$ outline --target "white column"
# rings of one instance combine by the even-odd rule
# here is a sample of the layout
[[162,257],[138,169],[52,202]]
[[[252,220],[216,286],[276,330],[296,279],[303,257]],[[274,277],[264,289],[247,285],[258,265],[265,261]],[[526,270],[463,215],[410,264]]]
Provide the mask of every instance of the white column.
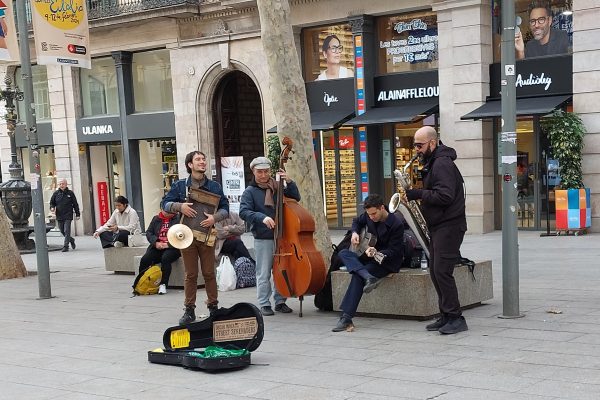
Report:
[[580,115],[587,129],[587,134],[584,138],[583,158],[582,162],[585,186],[591,188],[592,198],[592,231],[600,233],[600,26],[598,22],[600,18],[600,3],[596,0],[578,0],[573,2],[573,110]]
[[456,149],[458,154],[457,164],[465,180],[467,197],[466,208],[469,233],[482,233],[492,231],[494,227],[494,189],[493,136],[491,122],[469,121],[460,121],[461,117],[481,105],[489,93],[489,65],[492,61],[492,44],[491,9],[490,0],[437,0],[431,7],[437,12],[439,45],[440,127],[440,133],[443,143]]

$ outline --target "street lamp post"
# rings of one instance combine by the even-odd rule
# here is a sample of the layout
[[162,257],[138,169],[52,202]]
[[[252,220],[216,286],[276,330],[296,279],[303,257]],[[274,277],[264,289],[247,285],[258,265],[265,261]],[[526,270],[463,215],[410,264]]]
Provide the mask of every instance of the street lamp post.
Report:
[[2,193],[2,203],[7,216],[12,222],[13,227],[12,232],[17,246],[19,250],[31,250],[35,248],[35,242],[28,238],[31,232],[29,226],[28,220],[32,211],[31,190],[30,184],[23,179],[23,169],[18,160],[16,152],[15,132],[17,116],[15,112],[15,101],[23,101],[23,93],[13,86],[10,76],[7,74],[4,81],[6,86],[4,90],[0,90],[0,98],[5,101],[5,106],[6,112],[5,116],[11,149],[11,163],[9,166],[9,171],[10,177],[8,181],[0,184],[0,193]]

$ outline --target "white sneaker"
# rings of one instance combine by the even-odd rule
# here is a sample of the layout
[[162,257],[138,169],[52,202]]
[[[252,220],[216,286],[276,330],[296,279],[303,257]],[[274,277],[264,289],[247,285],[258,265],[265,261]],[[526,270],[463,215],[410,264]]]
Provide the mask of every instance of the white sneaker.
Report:
[[114,247],[115,247],[119,248],[124,247],[124,243],[120,242],[121,241],[117,241],[115,242],[114,243]]
[[161,294],[166,294],[167,292],[166,286],[165,284],[161,284],[159,287],[158,294],[163,295]]

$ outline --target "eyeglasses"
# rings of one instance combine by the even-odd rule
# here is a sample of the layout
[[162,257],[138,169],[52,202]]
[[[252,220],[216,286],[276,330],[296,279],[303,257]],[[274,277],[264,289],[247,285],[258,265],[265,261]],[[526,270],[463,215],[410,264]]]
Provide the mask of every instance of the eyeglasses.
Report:
[[531,19],[530,18],[529,23],[531,26],[535,26],[536,24],[541,25],[545,24],[548,18],[550,17],[546,16],[543,16],[536,19]]
[[341,45],[337,45],[339,46],[330,46],[328,49],[332,51],[334,53],[341,53],[343,50],[343,46]]
[[421,143],[415,142],[413,145],[414,148],[418,150],[419,150],[424,146],[429,143],[429,141],[427,142]]

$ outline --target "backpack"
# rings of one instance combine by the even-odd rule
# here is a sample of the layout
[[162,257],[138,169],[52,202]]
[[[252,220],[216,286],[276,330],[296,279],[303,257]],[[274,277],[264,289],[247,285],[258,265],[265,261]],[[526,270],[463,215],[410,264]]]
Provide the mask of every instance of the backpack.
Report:
[[338,254],[341,250],[350,248],[352,234],[352,230],[348,230],[343,238],[338,245],[332,245],[333,252],[329,269],[327,273],[326,280],[323,289],[315,295],[314,303],[317,308],[324,311],[333,311],[332,287],[331,282],[331,273],[340,269],[343,264]]
[[235,261],[233,266],[237,276],[237,288],[254,287],[256,286],[256,266],[253,260],[246,257],[238,257]]
[[149,295],[158,293],[159,286],[162,279],[162,271],[159,265],[153,265],[149,267],[149,268],[142,272],[135,278],[133,286],[133,291],[134,295]]
[[401,266],[403,268],[420,268],[421,257],[423,250],[414,232],[407,226],[405,226],[404,235],[404,244],[403,242],[404,257],[403,262]]

